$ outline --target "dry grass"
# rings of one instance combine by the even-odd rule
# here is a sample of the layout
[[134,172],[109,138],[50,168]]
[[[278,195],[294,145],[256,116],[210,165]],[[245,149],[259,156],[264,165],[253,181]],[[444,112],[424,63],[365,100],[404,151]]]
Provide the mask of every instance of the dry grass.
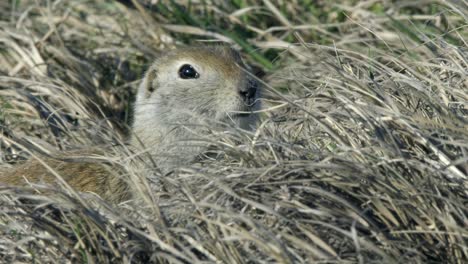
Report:
[[[337,1],[252,1],[212,4],[208,1],[159,1],[118,1],[47,1],[11,1],[0,3],[0,124],[2,129],[0,163],[5,168],[13,166],[39,148],[43,151],[66,150],[112,142],[119,150],[106,158],[125,166],[126,176],[139,195],[133,204],[110,205],[96,197],[81,197],[65,187],[58,189],[40,185],[18,188],[0,186],[0,258],[3,262],[176,263],[314,263],[466,263],[468,259],[467,198],[468,124],[467,120],[468,84],[467,1]],[[164,48],[193,43],[198,39],[216,39],[230,42],[243,50],[248,62],[266,71],[263,100],[265,108],[259,128],[255,132],[235,131],[226,134],[215,130],[207,139],[216,154],[171,175],[163,176],[118,144],[126,135],[134,89],[148,64]]]

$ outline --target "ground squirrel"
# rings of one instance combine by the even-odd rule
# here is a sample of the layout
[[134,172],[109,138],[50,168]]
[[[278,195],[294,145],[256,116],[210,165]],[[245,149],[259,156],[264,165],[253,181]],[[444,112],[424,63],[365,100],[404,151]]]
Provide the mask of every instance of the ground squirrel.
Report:
[[[247,129],[255,123],[255,115],[253,111],[259,108],[258,97],[259,93],[258,84],[254,77],[247,72],[239,54],[232,49],[224,46],[209,46],[185,48],[170,51],[159,57],[147,71],[138,89],[134,110],[134,119],[130,141],[132,145],[144,145],[145,150],[151,155],[157,166],[162,172],[168,172],[179,166],[188,164],[207,147],[207,143],[201,143],[197,138],[207,126],[222,122]],[[104,164],[81,162],[69,162],[46,157],[44,161],[61,176],[66,182],[77,190],[97,193],[105,199],[118,202],[130,197],[125,183],[119,180],[114,169]],[[8,172],[0,173],[0,184],[21,185],[26,181],[33,182],[44,181],[52,184],[56,179],[51,172],[35,159],[32,159]]]

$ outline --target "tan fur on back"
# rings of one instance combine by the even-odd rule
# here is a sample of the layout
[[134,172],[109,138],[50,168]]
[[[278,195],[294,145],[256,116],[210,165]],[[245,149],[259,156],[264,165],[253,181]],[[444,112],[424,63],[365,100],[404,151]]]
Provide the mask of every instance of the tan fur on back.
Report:
[[[0,184],[5,183],[9,185],[18,186],[25,185],[29,183],[51,184],[57,186],[59,185],[59,181],[55,175],[60,175],[67,184],[81,192],[89,192],[98,194],[104,199],[113,202],[119,202],[130,198],[127,185],[121,178],[119,174],[119,169],[114,166],[110,166],[101,162],[89,162],[69,159],[65,161],[52,158],[41,158],[41,162],[36,159],[31,159],[25,163],[16,167],[11,171],[4,172],[0,171]],[[77,153],[67,153],[65,154],[72,155]],[[45,167],[43,163],[46,163],[49,168]]]

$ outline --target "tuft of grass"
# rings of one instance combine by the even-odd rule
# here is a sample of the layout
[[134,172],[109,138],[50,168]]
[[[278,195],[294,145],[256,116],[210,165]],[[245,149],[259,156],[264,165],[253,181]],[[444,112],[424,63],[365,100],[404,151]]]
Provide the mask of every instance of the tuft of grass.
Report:
[[[65,186],[53,187],[38,183],[25,187],[0,186],[0,259],[4,262],[181,263],[258,263],[262,262],[293,263],[464,263],[468,261],[467,233],[468,113],[467,7],[459,1],[321,1],[240,0],[228,2],[204,1],[120,1],[62,1],[47,3],[36,1],[5,1],[0,4],[0,173],[36,152],[47,153],[112,143],[115,149],[99,158],[120,166],[135,195],[134,201],[113,206],[91,194],[78,194]],[[162,175],[145,159],[134,154],[123,144],[131,121],[131,102],[142,73],[159,53],[176,46],[193,45],[201,41],[225,41],[242,51],[247,62],[268,73],[263,80],[262,117],[257,131],[214,131],[203,138],[212,148],[205,158],[170,175]]]

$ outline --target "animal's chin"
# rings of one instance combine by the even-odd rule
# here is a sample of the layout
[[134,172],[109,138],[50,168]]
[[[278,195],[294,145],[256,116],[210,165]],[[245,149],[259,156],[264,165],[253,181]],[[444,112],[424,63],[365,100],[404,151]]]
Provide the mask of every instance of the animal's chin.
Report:
[[222,116],[219,116],[222,121],[227,121],[228,123],[233,122],[238,125],[242,123],[251,122],[255,119],[256,114],[253,112],[258,109],[256,104],[251,106],[247,105],[242,102],[239,102],[238,104],[230,106],[232,107],[225,110]]
[[237,124],[242,126],[242,123],[249,122],[254,116],[254,112],[253,114],[252,109],[247,110],[245,109],[241,109],[243,110],[234,111],[228,114],[228,119],[235,122]]
[[243,119],[248,118],[252,116],[252,114],[247,113],[243,114],[245,113],[232,113],[234,114],[230,114],[229,117],[234,120]]
[[243,118],[248,117],[252,115],[254,110],[252,107],[242,106],[237,109],[230,112],[229,111],[229,116],[239,118]]

